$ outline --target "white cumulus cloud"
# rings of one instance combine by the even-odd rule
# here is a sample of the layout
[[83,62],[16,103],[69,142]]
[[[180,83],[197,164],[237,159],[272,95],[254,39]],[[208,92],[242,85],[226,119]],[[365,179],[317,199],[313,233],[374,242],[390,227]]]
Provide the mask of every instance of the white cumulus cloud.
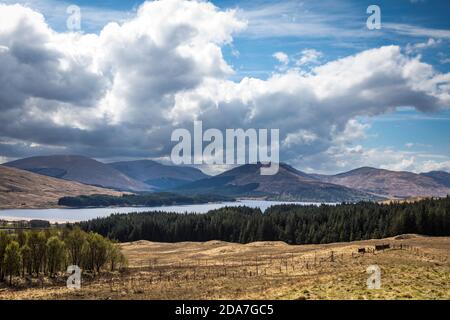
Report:
[[[245,30],[247,22],[239,18],[234,10],[221,10],[210,3],[202,1],[162,0],[142,4],[133,17],[122,23],[110,22],[97,34],[60,33],[51,29],[41,14],[21,5],[0,5],[0,122],[0,155],[12,158],[39,152],[60,151],[87,154],[98,158],[119,157],[168,157],[171,147],[170,136],[173,129],[179,127],[192,128],[192,120],[202,120],[205,128],[279,128],[282,142],[281,159],[303,167],[344,168],[347,162],[359,163],[357,159],[368,159],[369,152],[350,143],[363,138],[366,125],[354,120],[359,116],[373,116],[393,111],[397,107],[409,106],[425,112],[450,107],[450,74],[437,71],[418,57],[406,56],[398,46],[386,46],[363,51],[351,56],[320,64],[321,53],[314,50],[304,51],[299,63],[313,65],[308,72],[288,67],[290,58],[280,51],[273,56],[286,68],[266,79],[247,77],[238,82],[230,80],[234,70],[223,57],[222,48],[232,43],[234,35]],[[337,154],[343,152],[352,156],[345,160]],[[406,160],[401,166],[409,166]]]

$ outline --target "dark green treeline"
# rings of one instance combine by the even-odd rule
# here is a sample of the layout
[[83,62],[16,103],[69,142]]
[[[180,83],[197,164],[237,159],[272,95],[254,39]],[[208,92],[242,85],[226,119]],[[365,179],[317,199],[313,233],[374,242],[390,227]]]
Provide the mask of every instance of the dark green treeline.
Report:
[[450,198],[441,199],[433,199],[412,203],[382,205],[371,202],[364,202],[353,204],[310,206],[286,205],[273,206],[263,213],[258,209],[243,207],[229,207],[211,211],[206,214],[185,214],[154,212],[123,214],[118,214],[81,223],[81,228],[87,231],[93,231],[122,242],[140,240],[146,240],[162,242],[197,241],[220,240],[232,242],[247,243],[255,241],[284,241],[291,244],[313,244],[360,240],[374,238],[380,238],[409,233],[437,236],[450,236]]

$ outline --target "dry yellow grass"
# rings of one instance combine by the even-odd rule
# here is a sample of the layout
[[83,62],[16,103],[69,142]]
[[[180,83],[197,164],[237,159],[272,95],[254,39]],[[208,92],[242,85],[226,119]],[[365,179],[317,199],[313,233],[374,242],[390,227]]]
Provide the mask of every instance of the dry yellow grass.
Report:
[[[203,243],[194,243],[190,242],[170,244],[141,241],[120,245],[129,262],[129,270],[123,273],[107,274],[91,280],[86,279],[81,291],[71,291],[63,287],[60,283],[49,287],[14,290],[5,287],[0,290],[0,299],[221,299],[450,299],[450,237],[425,237],[410,235],[395,238],[323,245],[309,245],[293,246],[280,242],[260,242],[243,245],[214,241]],[[356,254],[359,247],[370,247],[383,243],[412,246],[416,249],[400,250],[388,250],[374,254]],[[382,286],[380,290],[367,289],[366,282],[368,275],[366,271],[367,267],[373,264],[379,265],[382,273]]]

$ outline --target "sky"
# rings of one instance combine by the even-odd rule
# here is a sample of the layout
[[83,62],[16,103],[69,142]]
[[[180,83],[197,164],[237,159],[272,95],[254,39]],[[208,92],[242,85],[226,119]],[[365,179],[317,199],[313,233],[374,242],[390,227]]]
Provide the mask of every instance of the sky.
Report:
[[[52,0],[0,1],[0,163],[28,156],[55,154],[82,154],[105,162],[148,158],[168,162],[173,143],[169,140],[175,128],[192,128],[194,120],[202,120],[204,128],[280,128],[280,160],[306,172],[337,173],[363,166],[419,172],[450,169],[450,2],[434,0],[363,1],[359,0],[307,1],[197,1],[167,0],[142,2],[133,0],[85,1],[56,1]],[[371,14],[366,11],[372,3],[380,7],[381,29],[370,30],[365,23]],[[67,29],[73,12],[67,9],[72,5],[78,6],[81,14],[80,29]],[[207,173],[218,173],[224,166],[202,166]]]

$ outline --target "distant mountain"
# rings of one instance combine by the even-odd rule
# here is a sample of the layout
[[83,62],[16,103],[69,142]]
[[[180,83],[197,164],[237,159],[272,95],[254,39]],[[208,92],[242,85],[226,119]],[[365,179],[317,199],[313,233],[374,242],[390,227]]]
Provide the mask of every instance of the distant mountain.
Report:
[[208,178],[209,176],[205,174],[200,170],[195,168],[184,166],[165,165],[151,160],[139,160],[137,161],[130,161],[110,163],[109,165],[126,175],[132,178],[145,183],[160,190],[165,190],[174,188],[193,181]]
[[432,178],[432,179],[441,184],[449,188],[450,188],[450,173],[442,171],[430,171],[432,172],[425,173],[421,173],[421,175]]
[[351,171],[335,175],[328,176],[324,175],[315,175],[315,177],[325,182],[336,184],[344,186],[384,197],[393,198],[401,198],[416,197],[420,196],[427,197],[433,196],[438,197],[445,196],[450,194],[450,189],[429,176],[402,171],[400,172],[366,167],[362,167]]
[[261,164],[251,164],[240,166],[216,176],[212,177],[193,167],[165,165],[151,160],[128,161],[105,164],[86,157],[73,155],[56,155],[26,158],[3,164],[7,166],[29,171],[42,175],[102,187],[125,191],[169,191],[187,194],[212,194],[236,197],[258,197],[270,200],[281,200],[323,202],[334,202],[404,198],[419,197],[439,197],[450,195],[450,173],[438,171],[419,174],[364,167],[336,175],[308,174],[282,163],[278,173],[272,176],[260,175]]
[[86,157],[73,155],[57,155],[53,156],[43,156],[27,158],[10,162],[3,165],[25,170],[44,175],[62,179],[80,182],[86,184],[122,190],[133,191],[149,191],[153,189],[150,186],[129,177],[110,166],[92,159]]
[[96,187],[75,182],[58,179],[37,174],[27,171],[9,167],[0,166],[0,208],[44,208],[57,206],[59,198],[67,196],[73,196],[99,194],[119,196],[123,193],[112,190]]
[[248,164],[233,169],[216,176],[191,183],[175,189],[177,192],[190,193],[217,194],[228,195],[236,197],[259,197],[272,200],[324,202],[333,202],[354,201],[374,199],[377,197],[360,191],[337,185],[320,181],[286,164],[280,164],[279,172],[275,175],[271,176],[260,175],[261,164]]

